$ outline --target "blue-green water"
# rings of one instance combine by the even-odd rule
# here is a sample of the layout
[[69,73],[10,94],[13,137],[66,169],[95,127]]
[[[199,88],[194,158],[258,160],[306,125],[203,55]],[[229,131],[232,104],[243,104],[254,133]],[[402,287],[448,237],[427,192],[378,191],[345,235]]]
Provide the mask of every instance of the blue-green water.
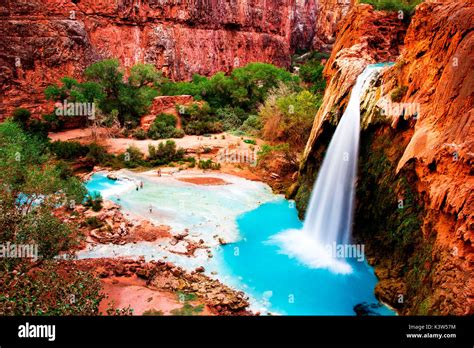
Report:
[[[224,259],[228,268],[228,272],[236,277],[240,277],[241,282],[248,286],[248,290],[253,296],[267,298],[272,310],[282,314],[295,315],[354,315],[353,306],[363,302],[372,303],[378,303],[373,293],[377,280],[371,267],[364,262],[350,261],[353,269],[352,273],[348,275],[341,275],[335,274],[325,269],[311,269],[279,252],[279,247],[267,242],[270,237],[286,229],[301,228],[303,223],[298,219],[296,210],[287,200],[281,200],[277,202],[267,203],[254,210],[239,217],[237,221],[240,233],[244,239],[231,245],[224,246]],[[383,306],[379,309],[381,315],[389,315],[393,314],[387,307]]]
[[[256,303],[255,308],[262,311],[262,315],[267,312],[290,315],[355,315],[353,307],[360,303],[378,303],[373,292],[377,280],[371,267],[365,262],[349,261],[354,272],[347,275],[335,274],[326,269],[309,268],[281,252],[278,246],[269,242],[270,237],[287,229],[298,229],[302,227],[302,223],[298,218],[293,204],[283,198],[279,198],[261,205],[236,217],[236,225],[241,238],[237,242],[213,247],[214,259],[195,260],[174,254],[169,254],[169,260],[191,269],[202,261],[208,273],[213,270],[218,272],[218,277],[221,281],[246,292]],[[89,192],[97,191],[107,195],[126,209],[130,209],[130,203],[138,204],[133,197],[138,194],[163,206],[175,209],[173,200],[178,198],[181,190],[189,190],[189,184],[171,185],[173,190],[167,198],[156,192],[156,185],[147,181],[143,190],[135,191],[133,182],[113,181],[108,179],[102,174],[95,174],[86,185]],[[129,253],[155,253],[153,244],[138,244],[128,246],[113,246],[119,255]],[[216,194],[216,186],[210,191],[200,191],[200,195],[206,195],[206,201],[222,201],[222,197]],[[120,194],[120,201],[116,200],[115,188],[122,187],[128,185],[128,193]],[[382,315],[393,315],[392,311],[382,305],[377,311]],[[98,249],[95,257],[109,249]],[[210,235],[216,233],[218,226],[215,231],[209,231]],[[199,210],[199,205],[195,204],[194,209]]]

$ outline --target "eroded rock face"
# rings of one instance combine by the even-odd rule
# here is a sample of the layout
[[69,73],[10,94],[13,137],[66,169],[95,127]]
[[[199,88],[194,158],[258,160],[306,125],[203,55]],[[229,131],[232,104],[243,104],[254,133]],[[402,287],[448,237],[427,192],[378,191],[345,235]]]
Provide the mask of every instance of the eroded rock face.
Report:
[[325,37],[332,37],[336,22],[341,17],[339,8],[348,8],[346,4],[331,0],[241,0],[232,2],[221,0],[120,0],[116,1],[94,0],[4,0],[0,5],[0,35],[4,38],[0,43],[0,82],[2,93],[0,108],[0,121],[16,107],[26,107],[38,116],[51,110],[53,105],[44,103],[43,89],[49,84],[56,82],[61,76],[68,75],[80,78],[84,68],[95,61],[105,58],[118,58],[123,66],[129,67],[138,62],[152,63],[167,76],[177,80],[188,79],[194,74],[210,75],[218,71],[226,71],[256,61],[272,63],[284,67],[289,65],[291,53],[298,49],[310,49],[316,37],[323,38],[316,41],[330,42]]
[[[358,6],[352,10],[342,24],[330,59],[325,69],[329,82],[322,106],[317,116],[305,153],[305,158],[300,173],[303,182],[313,182],[316,169],[315,162],[322,147],[331,138],[326,133],[330,122],[337,123],[356,78],[368,63],[392,60],[396,64],[384,72],[368,94],[369,102],[362,100],[363,122],[370,130],[362,134],[362,143],[369,142],[365,159],[378,155],[385,167],[370,167],[395,180],[386,194],[401,194],[394,201],[407,199],[408,189],[413,197],[412,213],[390,230],[372,231],[375,235],[363,237],[374,255],[373,263],[380,281],[376,289],[377,296],[395,307],[403,314],[449,314],[464,315],[474,313],[473,296],[473,236],[474,186],[472,167],[474,157],[472,124],[473,120],[473,93],[474,77],[472,72],[474,39],[471,26],[474,8],[466,2],[451,1],[441,3],[427,2],[418,6],[406,33],[403,46],[398,57],[396,44],[402,34],[402,26],[396,27],[396,18],[382,17],[381,12],[373,12],[369,6]],[[412,223],[408,218],[420,221],[420,227],[409,236],[399,236],[411,247],[402,254],[394,250],[393,254],[381,249],[382,241],[405,230],[403,225]],[[357,205],[376,206],[371,209],[381,209],[380,202],[362,202]],[[366,229],[356,223],[354,234]],[[382,189],[375,181],[371,190]],[[403,190],[398,184],[404,180],[407,186]],[[370,179],[360,176],[359,181]],[[376,141],[382,137],[388,141]],[[389,182],[382,187],[389,188]]]
[[358,5],[351,10],[340,24],[337,39],[334,45],[332,53],[324,68],[324,74],[328,82],[322,106],[315,118],[312,131],[305,150],[303,164],[313,150],[314,142],[323,130],[323,123],[330,121],[338,122],[347,103],[350,92],[359,74],[364,70],[367,65],[378,62],[394,61],[399,53],[399,48],[403,42],[403,38],[406,30],[406,25],[404,21],[399,19],[397,13],[388,13],[374,10],[370,5]]

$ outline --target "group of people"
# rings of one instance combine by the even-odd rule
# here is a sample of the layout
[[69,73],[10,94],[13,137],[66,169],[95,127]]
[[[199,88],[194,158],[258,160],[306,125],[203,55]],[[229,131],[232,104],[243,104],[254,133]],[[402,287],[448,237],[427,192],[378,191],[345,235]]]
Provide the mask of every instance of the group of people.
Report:
[[139,184],[136,185],[136,191],[140,190],[138,189],[143,189],[144,186],[143,181],[140,181]]

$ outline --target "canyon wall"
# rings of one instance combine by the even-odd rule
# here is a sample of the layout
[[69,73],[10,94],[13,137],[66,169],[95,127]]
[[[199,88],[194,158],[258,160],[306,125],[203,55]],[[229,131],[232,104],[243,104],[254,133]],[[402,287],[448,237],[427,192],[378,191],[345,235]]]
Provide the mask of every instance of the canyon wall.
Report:
[[[410,22],[405,18],[396,26],[396,18],[373,11],[368,5],[354,7],[342,23],[332,54],[325,68],[328,85],[323,104],[316,118],[300,170],[299,187],[296,197],[299,210],[304,213],[310,189],[333,131],[341,116],[356,78],[367,64],[390,60],[396,63],[377,77],[361,101],[362,125],[354,232],[354,239],[365,244],[369,262],[374,265],[379,282],[375,290],[378,298],[396,308],[401,314],[461,315],[474,314],[473,273],[474,188],[473,169],[474,154],[473,109],[473,85],[474,35],[472,31],[473,6],[465,2],[449,0],[442,3],[428,2],[419,5]],[[404,37],[403,45],[399,45],[404,31],[404,23],[410,23]]]
[[0,82],[2,95],[0,102],[0,119],[17,107],[26,107],[39,115],[45,112],[43,93],[44,87],[65,75],[80,77],[85,67],[98,60],[106,58],[118,58],[126,68],[138,62],[153,64],[167,76],[176,80],[189,79],[194,74],[210,75],[218,71],[227,71],[254,61],[266,62],[287,68],[291,61],[291,54],[296,51],[330,46],[337,23],[349,6],[350,2],[334,0],[251,0],[228,1],[220,0],[72,0],[5,0],[0,3]]

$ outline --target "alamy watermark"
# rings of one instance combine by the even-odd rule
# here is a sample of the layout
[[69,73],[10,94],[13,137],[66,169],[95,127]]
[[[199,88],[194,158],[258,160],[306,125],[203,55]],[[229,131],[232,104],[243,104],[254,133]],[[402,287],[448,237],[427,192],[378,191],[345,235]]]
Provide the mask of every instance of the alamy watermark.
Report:
[[409,102],[403,103],[387,102],[382,106],[381,110],[385,116],[413,116],[416,120],[420,113],[420,103]]
[[91,120],[95,120],[95,103],[86,102],[82,103],[78,102],[69,102],[66,100],[64,100],[63,103],[58,102],[54,104],[56,108],[55,113],[58,116],[84,116]]
[[342,259],[353,258],[362,263],[365,259],[365,248],[364,244],[339,244],[335,242],[331,244],[325,244],[325,251],[333,258],[340,258]]
[[239,163],[248,164],[252,166],[257,166],[257,150],[230,149],[226,149],[228,148],[218,151],[217,158],[218,162],[223,163]]
[[8,242],[4,244],[0,244],[0,258],[30,258],[35,261],[39,258],[38,250],[38,244],[17,244]]

